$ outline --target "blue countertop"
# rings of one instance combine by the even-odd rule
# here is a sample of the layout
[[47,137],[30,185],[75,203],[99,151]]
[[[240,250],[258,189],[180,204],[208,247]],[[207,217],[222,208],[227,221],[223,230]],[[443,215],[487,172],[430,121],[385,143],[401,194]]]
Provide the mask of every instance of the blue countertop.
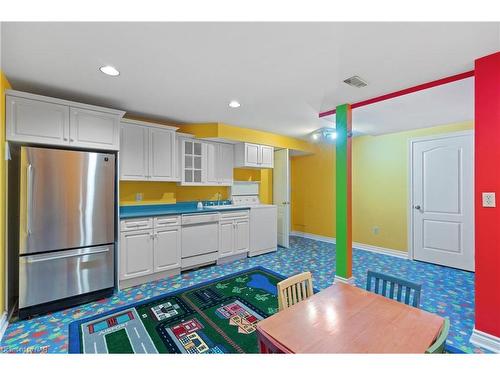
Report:
[[[195,213],[207,213],[221,211],[228,211],[245,209],[245,207],[240,207],[217,209],[216,202],[210,201],[208,202],[204,202],[204,209],[197,209],[197,202],[184,202],[173,204],[143,205],[120,206],[119,215],[121,220],[122,219],[154,216],[188,214]],[[229,201],[221,201],[220,204],[229,204]]]

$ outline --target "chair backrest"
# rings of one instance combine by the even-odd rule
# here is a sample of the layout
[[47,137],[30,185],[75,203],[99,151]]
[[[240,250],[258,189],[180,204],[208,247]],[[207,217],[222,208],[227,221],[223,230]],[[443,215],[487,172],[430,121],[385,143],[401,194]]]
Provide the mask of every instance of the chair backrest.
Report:
[[437,354],[444,353],[446,339],[448,335],[450,326],[450,322],[448,318],[445,318],[445,321],[442,329],[438,337],[434,343],[427,349],[425,353],[428,354]]
[[279,311],[287,308],[313,295],[312,276],[310,272],[304,272],[285,279],[277,284],[278,296]]
[[367,281],[366,290],[382,295],[391,299],[395,299],[400,302],[419,308],[421,289],[421,285],[402,279],[376,272],[372,271],[368,271],[367,276]]

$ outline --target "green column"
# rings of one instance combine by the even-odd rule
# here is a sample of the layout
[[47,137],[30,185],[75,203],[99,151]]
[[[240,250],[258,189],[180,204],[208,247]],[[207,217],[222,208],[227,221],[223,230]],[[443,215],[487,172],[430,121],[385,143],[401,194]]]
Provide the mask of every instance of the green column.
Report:
[[352,243],[351,188],[351,135],[352,131],[351,116],[351,106],[347,104],[336,107],[336,131],[337,135],[336,142],[336,275],[344,279],[348,279],[352,277]]

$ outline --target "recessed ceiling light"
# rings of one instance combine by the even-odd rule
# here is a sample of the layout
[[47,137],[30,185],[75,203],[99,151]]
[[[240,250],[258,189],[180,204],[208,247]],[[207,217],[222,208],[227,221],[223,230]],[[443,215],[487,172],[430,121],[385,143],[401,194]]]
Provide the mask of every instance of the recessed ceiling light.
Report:
[[117,76],[121,73],[114,67],[109,65],[107,65],[99,68],[101,72],[107,75],[112,76]]
[[229,102],[229,107],[233,108],[237,108],[241,106],[241,105],[238,101],[234,100],[233,100]]

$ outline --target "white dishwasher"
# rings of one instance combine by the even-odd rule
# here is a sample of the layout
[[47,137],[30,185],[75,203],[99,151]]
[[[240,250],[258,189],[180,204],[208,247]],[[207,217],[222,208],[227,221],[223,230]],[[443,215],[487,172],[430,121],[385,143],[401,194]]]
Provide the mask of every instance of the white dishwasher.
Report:
[[216,213],[188,214],[182,215],[181,222],[181,231],[182,237],[181,244],[181,269],[184,270],[212,263],[216,261],[218,256],[219,240],[219,225],[218,225],[220,214]]

